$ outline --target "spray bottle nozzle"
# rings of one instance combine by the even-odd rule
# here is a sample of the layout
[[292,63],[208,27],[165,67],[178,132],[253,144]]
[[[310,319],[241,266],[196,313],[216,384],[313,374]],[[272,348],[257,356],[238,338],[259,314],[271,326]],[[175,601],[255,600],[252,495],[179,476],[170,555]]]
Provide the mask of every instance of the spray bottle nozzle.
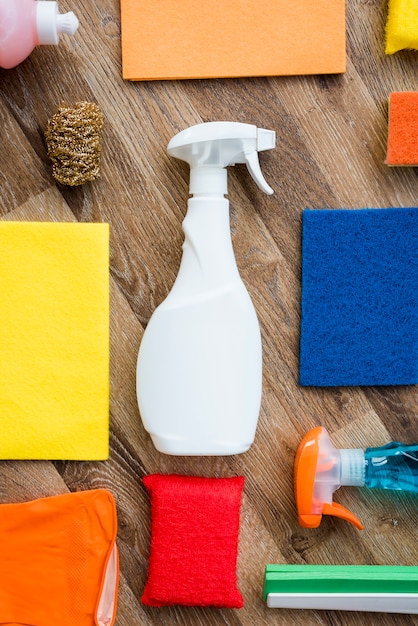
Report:
[[258,159],[258,152],[274,148],[275,144],[275,131],[260,129],[253,125],[233,122],[210,122],[191,127],[177,134],[169,143],[167,149],[171,155],[189,163],[191,169],[190,184],[190,193],[194,195],[223,195],[227,193],[227,181],[224,169],[228,166],[238,163],[246,163],[250,174],[261,190],[271,195],[273,191],[267,183],[261,171]]
[[342,485],[353,485],[362,486],[364,482],[364,452],[358,449],[348,450],[338,450],[333,448],[326,430],[320,426],[308,432],[299,445],[295,460],[295,492],[299,523],[302,527],[314,528],[319,526],[323,514],[336,516],[345,519],[361,530],[363,526],[356,516],[342,506],[333,502],[333,493]]

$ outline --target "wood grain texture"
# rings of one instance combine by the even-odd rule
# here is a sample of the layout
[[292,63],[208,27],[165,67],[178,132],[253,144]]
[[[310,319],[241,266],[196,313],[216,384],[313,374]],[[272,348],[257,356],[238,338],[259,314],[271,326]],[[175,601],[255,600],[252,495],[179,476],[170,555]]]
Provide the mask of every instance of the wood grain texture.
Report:
[[[110,222],[111,230],[111,454],[108,462],[1,462],[0,467],[0,502],[15,502],[70,491],[101,487],[111,489],[118,504],[121,581],[117,626],[162,625],[355,625],[410,626],[418,620],[409,616],[334,612],[267,610],[262,600],[264,565],[270,563],[367,564],[417,564],[417,498],[409,494],[392,494],[345,488],[337,499],[366,523],[362,533],[341,520],[325,519],[317,530],[305,530],[298,526],[293,496],[293,459],[301,438],[309,428],[322,423],[329,431],[336,447],[377,446],[391,439],[417,442],[417,386],[318,389],[298,387],[301,256],[301,217],[303,208],[416,207],[418,183],[416,168],[387,168],[384,164],[387,130],[387,102],[390,91],[416,90],[418,52],[403,52],[388,58],[384,54],[385,3],[374,0],[347,0],[347,71],[344,75],[138,83],[123,82],[121,75],[120,8],[116,0],[87,0],[74,6],[67,1],[59,8],[76,11],[81,27],[73,39],[63,39],[59,47],[39,48],[15,70],[0,70],[0,126],[3,134],[0,155],[0,212],[2,219]],[[230,170],[231,231],[239,269],[257,310],[262,331],[264,364],[262,408],[255,443],[247,454],[233,457],[196,458],[168,457],[156,452],[140,421],[135,392],[136,358],[143,331],[155,307],[165,298],[173,283],[181,260],[182,229],[188,193],[188,166],[169,157],[165,148],[172,135],[190,125],[212,120],[235,120],[277,130],[277,149],[262,155],[262,168],[276,195],[268,197],[259,192],[242,165]],[[141,477],[154,472],[217,476],[245,475],[246,483],[242,507],[238,576],[246,607],[238,611],[173,607],[161,609],[144,608],[139,601],[146,581],[150,538],[150,506]],[[54,184],[43,138],[47,122],[62,102],[71,104],[81,99],[97,102],[105,116],[101,178],[80,188],[69,188]]]

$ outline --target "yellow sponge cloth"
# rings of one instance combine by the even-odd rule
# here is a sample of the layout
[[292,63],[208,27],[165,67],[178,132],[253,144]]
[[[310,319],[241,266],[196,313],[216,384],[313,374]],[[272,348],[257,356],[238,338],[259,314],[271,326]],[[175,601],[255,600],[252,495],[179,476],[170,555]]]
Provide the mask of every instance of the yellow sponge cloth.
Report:
[[100,460],[108,458],[109,417],[109,224],[0,222],[0,459],[47,459]]
[[389,0],[388,7],[388,16],[386,26],[386,45],[385,50],[386,54],[392,54],[403,49],[418,49],[418,0]]

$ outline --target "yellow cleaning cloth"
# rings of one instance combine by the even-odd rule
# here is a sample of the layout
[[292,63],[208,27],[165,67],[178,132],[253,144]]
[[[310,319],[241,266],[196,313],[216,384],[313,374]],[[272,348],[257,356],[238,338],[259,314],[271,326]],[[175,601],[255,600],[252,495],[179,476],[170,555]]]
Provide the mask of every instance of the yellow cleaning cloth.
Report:
[[388,7],[388,15],[386,27],[386,46],[385,51],[387,55],[392,54],[403,49],[418,49],[418,0],[389,0]]
[[109,224],[1,222],[0,230],[0,459],[45,459],[102,460],[108,458],[109,405]]

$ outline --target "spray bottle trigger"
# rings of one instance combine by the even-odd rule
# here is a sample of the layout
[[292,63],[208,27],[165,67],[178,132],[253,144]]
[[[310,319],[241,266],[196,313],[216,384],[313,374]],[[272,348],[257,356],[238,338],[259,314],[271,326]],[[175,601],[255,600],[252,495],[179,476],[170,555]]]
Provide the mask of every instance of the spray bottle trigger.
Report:
[[330,504],[324,502],[322,514],[329,515],[341,518],[351,523],[360,530],[364,530],[364,527],[358,518],[347,509],[341,505],[334,502]]
[[264,177],[261,170],[258,157],[258,153],[255,149],[254,151],[245,152],[244,156],[248,171],[253,179],[261,190],[265,193],[269,195],[274,193],[273,189],[269,186]]

